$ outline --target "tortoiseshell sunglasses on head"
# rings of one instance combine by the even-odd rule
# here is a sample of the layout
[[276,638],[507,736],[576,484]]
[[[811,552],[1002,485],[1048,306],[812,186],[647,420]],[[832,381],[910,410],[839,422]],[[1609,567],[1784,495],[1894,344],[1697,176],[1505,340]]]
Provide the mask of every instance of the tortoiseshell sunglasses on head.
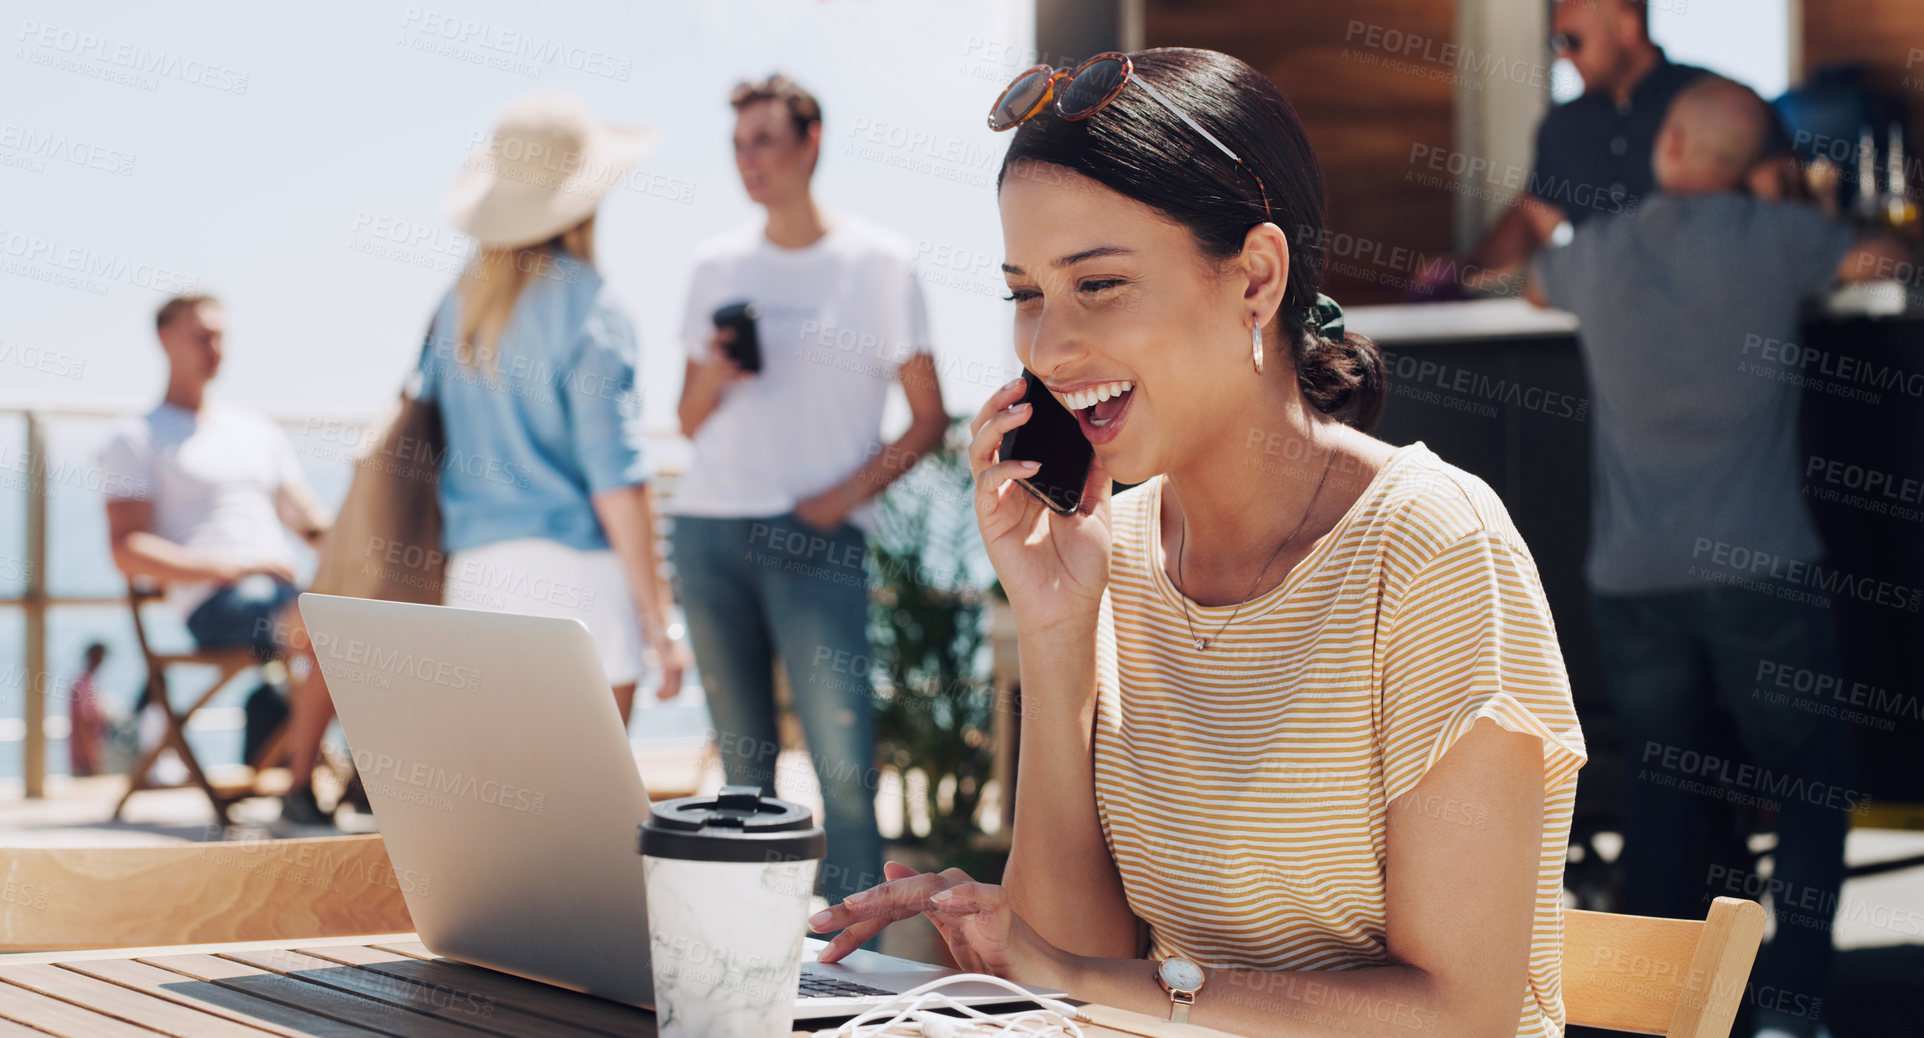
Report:
[[1112,51],[1092,56],[1071,71],[1040,64],[1021,73],[999,94],[988,116],[988,128],[1000,132],[1012,129],[1041,113],[1053,99],[1056,116],[1072,122],[1088,118],[1114,100],[1131,81],[1141,86],[1150,96],[1222,152],[1254,180],[1261,194],[1267,222],[1272,212],[1262,179],[1233,151],[1143,79],[1133,75],[1133,62],[1124,52]]

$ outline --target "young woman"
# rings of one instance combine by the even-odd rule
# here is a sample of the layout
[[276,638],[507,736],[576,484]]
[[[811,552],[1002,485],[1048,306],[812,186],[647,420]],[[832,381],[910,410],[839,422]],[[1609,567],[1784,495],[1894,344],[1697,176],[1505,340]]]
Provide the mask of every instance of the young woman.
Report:
[[[1418,444],[1395,448],[1366,434],[1382,407],[1383,367],[1373,344],[1342,332],[1339,309],[1321,296],[1323,184],[1300,123],[1275,86],[1239,60],[1212,51],[1164,49],[1092,59],[1073,74],[1019,79],[997,104],[991,125],[1021,124],[1002,165],[999,193],[1019,357],[1077,417],[1097,456],[1081,514],[1054,515],[1012,481],[1034,470],[996,452],[1004,432],[1029,420],[1018,381],[992,395],[975,419],[971,456],[981,534],[1017,617],[1024,703],[1013,851],[1002,886],[889,865],[890,880],[810,920],[817,931],[842,930],[821,958],[831,962],[896,919],[926,913],[964,967],[1069,990],[1082,998],[1249,1035],[1559,1035],[1564,1028],[1559,983],[1562,869],[1582,741],[1552,623],[1531,558],[1494,493]],[[1140,485],[1110,499],[1111,480]]]
[[476,254],[438,309],[423,362],[424,394],[438,402],[447,442],[440,483],[448,605],[578,617],[591,629],[624,720],[629,715],[646,642],[662,663],[661,698],[678,694],[688,650],[671,624],[672,597],[659,573],[652,503],[634,380],[637,345],[632,325],[594,268],[594,216],[601,197],[654,140],[652,131],[600,126],[577,98],[560,91],[524,97],[503,114],[487,154],[470,162],[449,201],[454,224],[477,240]]

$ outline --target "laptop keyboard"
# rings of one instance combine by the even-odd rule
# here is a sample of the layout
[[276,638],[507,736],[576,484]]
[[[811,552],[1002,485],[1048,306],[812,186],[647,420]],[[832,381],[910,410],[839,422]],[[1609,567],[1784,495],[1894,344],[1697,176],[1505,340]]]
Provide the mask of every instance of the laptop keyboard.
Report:
[[881,996],[890,996],[895,993],[835,977],[805,971],[800,975],[799,996],[806,998],[827,998]]

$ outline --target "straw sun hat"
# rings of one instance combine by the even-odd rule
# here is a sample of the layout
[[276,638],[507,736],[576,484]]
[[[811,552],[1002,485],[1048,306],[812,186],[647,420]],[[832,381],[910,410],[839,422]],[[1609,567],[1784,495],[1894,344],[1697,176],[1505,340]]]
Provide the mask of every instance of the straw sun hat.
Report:
[[660,132],[650,127],[599,124],[583,100],[564,90],[534,92],[515,101],[501,114],[486,150],[471,154],[451,191],[446,206],[447,219],[458,229],[485,245],[516,247],[544,242],[592,216],[606,192],[617,185],[633,164],[653,151],[659,142]]

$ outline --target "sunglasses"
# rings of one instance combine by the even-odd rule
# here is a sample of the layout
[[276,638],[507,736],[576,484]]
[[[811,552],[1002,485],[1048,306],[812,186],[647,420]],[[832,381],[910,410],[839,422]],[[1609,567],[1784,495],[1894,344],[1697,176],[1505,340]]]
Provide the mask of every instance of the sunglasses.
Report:
[[1090,117],[1114,100],[1131,81],[1142,87],[1151,97],[1213,145],[1253,179],[1263,200],[1266,222],[1271,216],[1270,204],[1261,178],[1234,152],[1144,80],[1133,75],[1133,63],[1125,53],[1110,51],[1091,57],[1070,71],[1040,64],[1020,74],[999,94],[988,116],[988,128],[998,132],[1011,130],[1039,114],[1053,102],[1057,117],[1076,122]]
[[1548,42],[1551,51],[1556,54],[1575,53],[1580,49],[1581,41],[1578,35],[1570,33],[1558,33],[1551,36]]

